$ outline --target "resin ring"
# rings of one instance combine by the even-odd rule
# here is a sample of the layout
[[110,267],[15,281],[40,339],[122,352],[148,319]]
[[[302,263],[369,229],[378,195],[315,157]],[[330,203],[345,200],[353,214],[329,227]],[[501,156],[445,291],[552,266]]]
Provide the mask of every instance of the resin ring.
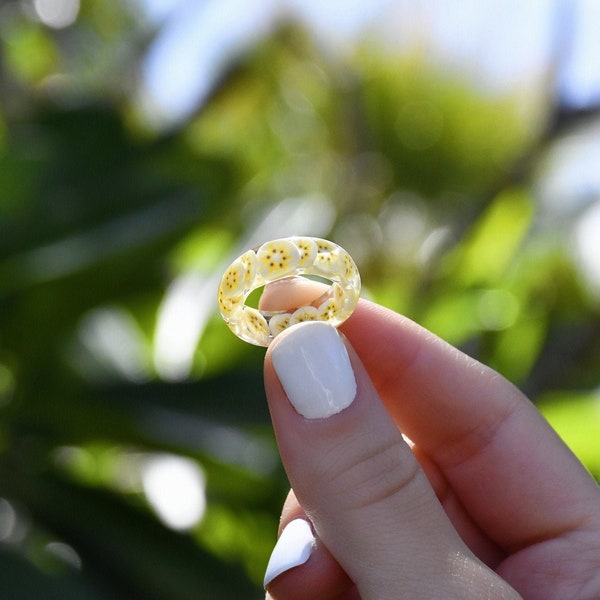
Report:
[[[344,322],[352,313],[359,299],[361,285],[359,272],[353,260],[345,250],[336,244],[324,239],[309,237],[291,237],[267,242],[256,249],[245,252],[230,265],[222,277],[218,292],[218,300],[220,312],[230,329],[240,338],[254,345],[268,346],[274,337],[291,325],[310,320],[322,320],[337,326]],[[299,275],[313,275],[333,282],[326,292],[310,304],[290,310],[263,311],[246,305],[246,301],[251,292],[272,282]]]

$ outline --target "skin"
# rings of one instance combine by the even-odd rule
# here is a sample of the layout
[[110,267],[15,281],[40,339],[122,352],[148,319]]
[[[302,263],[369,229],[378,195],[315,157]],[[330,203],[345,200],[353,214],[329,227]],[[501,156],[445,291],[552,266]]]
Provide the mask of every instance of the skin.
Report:
[[[526,397],[500,375],[455,349],[410,320],[363,299],[349,320],[341,327],[359,389],[352,406],[327,419],[306,420],[290,405],[272,366],[271,353],[283,336],[293,335],[293,327],[274,339],[265,358],[265,388],[281,455],[292,489],[283,509],[280,530],[295,517],[310,520],[318,542],[308,562],[283,573],[269,584],[267,597],[276,600],[314,599],[367,600],[442,598],[455,599],[591,600],[600,598],[600,488]],[[260,304],[267,309],[299,306],[320,295],[323,287],[305,280],[290,280],[267,286]]]

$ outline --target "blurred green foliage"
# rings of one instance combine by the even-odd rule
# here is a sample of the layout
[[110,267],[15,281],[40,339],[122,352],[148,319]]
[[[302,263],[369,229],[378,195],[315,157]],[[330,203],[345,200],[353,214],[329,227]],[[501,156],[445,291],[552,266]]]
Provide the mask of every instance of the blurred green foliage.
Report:
[[[240,57],[197,113],[167,132],[151,131],[138,116],[131,81],[153,32],[134,16],[130,3],[83,3],[78,21],[67,30],[51,31],[12,4],[1,7],[0,44],[0,593],[9,598],[260,598],[263,571],[275,538],[279,509],[288,487],[277,454],[262,389],[262,352],[235,339],[216,315],[215,289],[224,265],[253,241],[294,233],[328,236],[345,246],[359,263],[367,296],[409,316],[509,377],[529,394],[595,475],[600,477],[598,379],[600,363],[600,310],[579,277],[563,236],[545,225],[533,188],[537,173],[521,164],[538,164],[553,139],[544,139],[544,119],[525,120],[516,97],[490,97],[453,74],[440,72],[418,53],[399,55],[367,43],[342,61],[320,51],[304,31],[286,26]],[[142,479],[152,459],[166,456],[187,457],[200,467],[206,482],[206,510],[201,521],[182,533],[162,523]],[[546,120],[553,119],[548,98]]]

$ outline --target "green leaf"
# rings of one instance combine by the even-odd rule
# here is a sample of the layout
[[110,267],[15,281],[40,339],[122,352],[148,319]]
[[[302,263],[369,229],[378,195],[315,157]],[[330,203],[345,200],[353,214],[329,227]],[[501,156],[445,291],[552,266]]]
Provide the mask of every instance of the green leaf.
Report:
[[581,393],[565,391],[550,393],[543,396],[537,404],[539,409],[565,442],[596,477],[600,481],[600,396],[596,393]]
[[515,259],[518,251],[530,227],[534,212],[532,202],[527,192],[521,189],[509,189],[498,195],[483,215],[479,218],[469,236],[461,246],[457,263],[454,269],[456,278],[465,285],[494,285],[500,280]]

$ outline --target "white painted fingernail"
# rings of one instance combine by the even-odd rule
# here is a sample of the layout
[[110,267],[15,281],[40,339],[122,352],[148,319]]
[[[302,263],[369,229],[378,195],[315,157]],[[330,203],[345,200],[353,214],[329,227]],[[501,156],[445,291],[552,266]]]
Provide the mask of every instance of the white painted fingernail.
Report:
[[320,321],[309,321],[291,327],[272,350],[273,365],[288,398],[299,414],[309,419],[326,418],[338,413],[349,406],[356,396],[356,382],[346,347],[336,329],[327,323]]
[[288,524],[282,532],[273,550],[265,573],[264,584],[265,587],[273,580],[284,572],[290,569],[305,563],[310,556],[315,544],[315,540],[309,523],[303,519],[295,519]]

